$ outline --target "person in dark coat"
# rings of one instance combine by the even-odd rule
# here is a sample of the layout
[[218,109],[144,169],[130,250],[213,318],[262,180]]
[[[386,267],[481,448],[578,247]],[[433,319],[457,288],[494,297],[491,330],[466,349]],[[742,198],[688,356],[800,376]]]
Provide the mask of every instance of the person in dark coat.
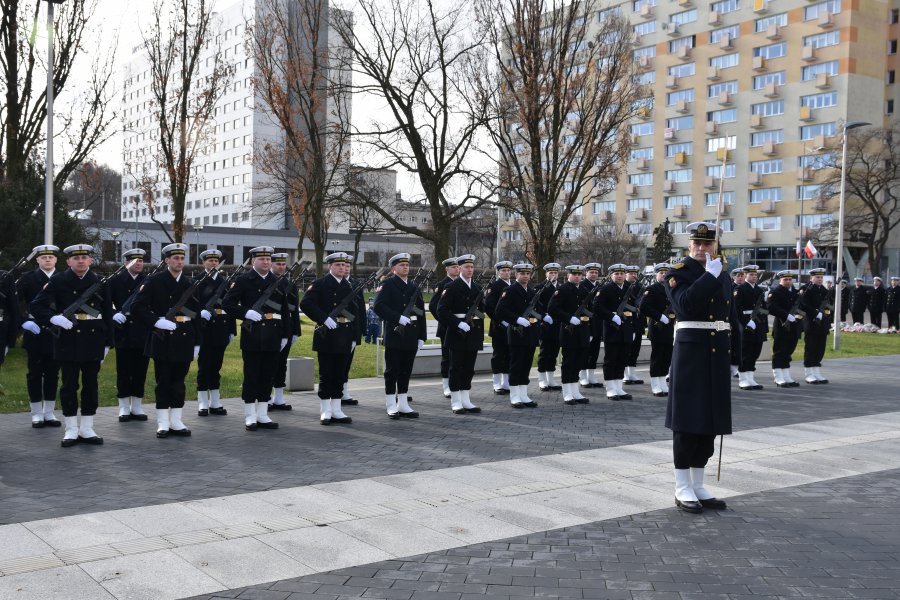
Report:
[[526,263],[514,264],[515,281],[501,295],[496,310],[498,317],[510,324],[507,331],[510,353],[510,371],[509,375],[510,401],[513,408],[533,408],[538,405],[527,396],[527,389],[530,382],[529,377],[535,351],[540,339],[540,320],[533,315],[526,315],[526,310],[538,292],[529,286],[533,265]]
[[800,335],[801,323],[796,322],[803,319],[803,314],[796,312],[793,308],[801,291],[793,289],[793,273],[787,269],[776,274],[779,284],[773,286],[767,295],[767,307],[770,314],[775,318],[773,324],[772,363],[775,384],[779,387],[795,387],[799,385],[792,377],[790,373],[791,356],[796,348]]
[[359,332],[358,320],[365,320],[364,313],[359,313],[358,303],[355,298],[349,300],[345,310],[340,314],[331,314],[354,290],[348,279],[352,257],[345,252],[336,252],[325,257],[329,272],[313,282],[307,289],[300,303],[301,312],[317,324],[313,337],[313,349],[318,354],[319,380],[318,394],[320,401],[320,423],[324,425],[352,423],[352,419],[342,411],[341,400],[349,362],[356,345]]
[[[341,401],[341,405],[359,405],[358,401],[352,397],[349,391],[349,376],[355,354],[355,350],[362,342],[366,329],[366,321],[364,317],[366,311],[364,294],[364,290],[360,289],[357,293],[354,300],[355,308],[355,314],[359,316],[354,320],[355,336],[350,355],[345,367],[346,371],[343,377],[344,382],[342,386]],[[351,266],[348,264],[346,278],[351,287],[356,287],[356,281],[350,276]]]
[[571,405],[590,402],[581,393],[579,387],[579,372],[584,364],[583,354],[589,350],[590,326],[590,317],[576,314],[583,301],[590,294],[587,289],[580,286],[584,270],[583,265],[569,265],[565,267],[567,272],[567,281],[554,292],[549,302],[548,310],[555,322],[559,324],[559,345],[562,350],[561,377],[564,404]]
[[231,318],[243,320],[240,344],[243,361],[243,378],[241,396],[244,403],[245,430],[252,431],[263,429],[277,429],[278,425],[268,414],[268,405],[275,376],[278,366],[279,354],[287,344],[290,336],[290,316],[286,297],[278,287],[278,279],[271,271],[273,248],[269,246],[258,246],[249,251],[252,268],[235,278],[230,285],[222,302],[223,309]]
[[860,276],[854,279],[854,286],[849,293],[849,310],[854,323],[864,324],[865,320],[865,312],[868,307],[869,295],[869,288],[864,285],[864,281]]
[[539,387],[540,391],[553,391],[563,389],[554,379],[557,358],[559,353],[559,324],[554,321],[548,310],[550,300],[560,285],[558,277],[561,266],[555,262],[551,262],[544,265],[545,277],[549,283],[541,289],[537,306],[544,316],[540,325],[540,347],[537,364]]
[[[583,387],[588,388],[603,387],[602,383],[596,378],[596,371],[602,340],[602,321],[596,317],[591,317],[589,326],[590,332],[590,343],[588,351],[584,355],[585,361],[582,369],[579,373],[579,384]],[[599,292],[601,286],[600,281],[600,271],[603,266],[599,263],[594,262],[585,264],[585,276],[579,286],[587,290],[589,294]]]
[[[113,344],[112,310],[109,289],[104,285],[82,304],[71,320],[62,314],[75,304],[85,292],[102,280],[91,271],[93,247],[86,244],[75,244],[64,249],[69,269],[54,274],[48,283],[29,305],[29,310],[40,327],[54,327],[53,354],[60,367],[62,383],[60,390],[60,398],[63,410],[65,431],[61,445],[66,448],[78,443],[103,444],[103,439],[93,430],[93,421],[98,405],[98,377],[101,365]],[[81,389],[80,405],[81,417],[79,422],[79,379]]]
[[[478,352],[483,349],[484,331],[483,311],[484,305],[481,286],[473,280],[475,255],[467,254],[458,257],[460,276],[446,287],[443,291],[437,307],[438,320],[445,326],[445,341],[450,347],[449,383],[451,394],[451,409],[454,414],[481,413],[481,409],[473,404],[470,397],[471,384]],[[470,311],[474,311],[470,318],[466,318]]]
[[[200,308],[200,350],[197,360],[197,378],[198,416],[205,417],[211,415],[227,416],[227,409],[222,405],[220,396],[221,370],[227,347],[237,334],[235,319],[226,313],[221,304],[226,292],[224,274],[214,270],[218,268],[223,255],[221,251],[216,249],[208,249],[200,253],[200,259],[208,276],[198,286],[195,294]],[[219,301],[213,301],[213,296],[218,296]]]
[[752,390],[763,389],[762,385],[757,383],[754,376],[757,361],[760,355],[762,347],[767,338],[768,330],[768,312],[765,306],[765,291],[758,285],[759,265],[750,264],[743,267],[745,274],[745,281],[735,289],[734,299],[736,316],[742,326],[741,347],[739,371],[739,387],[743,390]]
[[134,248],[123,252],[123,261],[130,264],[129,268],[112,279],[109,286],[113,307],[116,311],[112,317],[115,333],[117,396],[119,407],[119,422],[144,421],[148,419],[142,408],[149,359],[144,352],[146,342],[152,328],[131,317],[131,310],[139,289],[148,277],[143,272],[145,251],[139,248]]
[[[446,277],[438,282],[434,290],[432,297],[429,302],[429,311],[436,320],[438,319],[437,314],[437,306],[444,289],[458,277],[459,273],[459,266],[456,257],[452,257],[443,261],[442,265],[445,269]],[[442,381],[443,394],[445,398],[450,398],[449,377],[449,366],[450,354],[449,345],[444,342],[446,334],[446,326],[438,320],[436,335],[441,341],[441,359],[440,366]]]
[[887,315],[887,327],[895,331],[900,330],[900,277],[892,276],[890,281],[890,285],[885,294],[885,311]]
[[[730,342],[731,340],[730,357],[731,371],[732,377],[739,377],[743,331],[743,322],[739,319],[731,323],[732,328]],[[737,296],[739,287],[744,283],[746,274],[743,268],[739,267],[732,270],[731,274],[733,285],[733,297]]]
[[[623,380],[623,384],[635,385],[645,383],[637,374],[636,367],[639,356],[646,324],[646,318],[636,309],[633,316],[633,339],[626,354],[625,369]],[[626,270],[625,286],[635,286],[634,290],[630,292],[633,299],[632,303],[636,308],[643,291],[643,286],[640,279],[640,268],[636,265],[627,265]]]
[[[53,357],[53,336],[49,328],[39,326],[27,309],[30,303],[49,281],[56,271],[58,247],[53,245],[41,245],[33,249],[38,268],[23,274],[15,283],[16,293],[22,308],[23,347],[27,354],[27,364],[26,385],[31,411],[32,428],[59,427],[63,424],[57,419],[54,413],[59,380],[59,365]],[[15,331],[11,323],[10,330]]]
[[637,301],[633,294],[636,289],[626,284],[626,265],[619,263],[609,266],[609,281],[603,286],[594,302],[594,314],[599,315],[603,322],[604,361],[603,365],[604,383],[607,398],[614,401],[632,399],[631,394],[625,392],[623,386],[626,364],[634,337],[634,319]]
[[[409,263],[411,256],[407,253],[400,253],[390,258],[388,263],[394,275],[383,282],[377,291],[374,309],[385,325],[384,345],[385,349],[385,368],[384,372],[386,412],[390,418],[416,418],[420,415],[408,405],[409,381],[417,352],[423,348],[427,335],[427,326],[424,314],[424,304],[420,288],[409,279]],[[408,314],[403,313],[410,302],[414,302],[415,309]]]
[[698,513],[705,509],[725,509],[725,502],[717,499],[704,485],[705,467],[714,453],[714,442],[717,435],[731,434],[730,330],[733,309],[731,280],[720,257],[710,258],[717,250],[716,226],[712,223],[696,222],[689,225],[689,255],[674,263],[666,275],[666,290],[677,319],[665,426],[673,431],[673,445],[676,506],[687,512]]
[[648,338],[651,342],[650,373],[651,392],[654,397],[666,397],[669,391],[666,379],[670,369],[673,348],[675,316],[667,296],[664,284],[665,276],[670,267],[669,263],[664,262],[654,265],[655,277],[656,281],[644,291],[638,307],[642,315],[649,319]]
[[299,310],[299,295],[295,284],[291,281],[290,276],[283,277],[288,269],[288,253],[272,253],[272,272],[276,277],[280,278],[279,287],[280,292],[287,302],[287,308],[289,316],[289,335],[287,344],[279,352],[278,365],[274,376],[272,397],[269,403],[269,410],[280,410],[287,411],[292,410],[292,406],[284,401],[284,390],[286,385],[287,363],[291,348],[299,338],[301,333]]
[[488,287],[484,295],[484,302],[485,312],[490,318],[488,333],[492,340],[492,356],[491,363],[493,388],[495,395],[510,395],[509,373],[510,361],[507,331],[509,324],[496,316],[496,306],[500,296],[511,284],[511,273],[513,264],[509,261],[500,261],[495,264],[496,278]]
[[873,285],[869,290],[868,308],[870,315],[870,322],[880,329],[882,324],[882,315],[884,311],[885,301],[885,289],[882,280],[878,275],[873,278]]
[[12,273],[0,270],[0,367],[4,362],[10,348],[14,347],[18,333],[19,314],[17,293]]
[[821,362],[824,356],[828,335],[833,317],[833,307],[827,291],[823,284],[824,268],[809,269],[809,282],[804,286],[799,308],[806,314],[806,318],[801,320],[804,327],[804,370],[806,384],[827,384],[828,380],[821,375]]
[[841,307],[840,322],[845,323],[846,319],[850,304],[850,289],[847,281],[842,279],[840,283]]

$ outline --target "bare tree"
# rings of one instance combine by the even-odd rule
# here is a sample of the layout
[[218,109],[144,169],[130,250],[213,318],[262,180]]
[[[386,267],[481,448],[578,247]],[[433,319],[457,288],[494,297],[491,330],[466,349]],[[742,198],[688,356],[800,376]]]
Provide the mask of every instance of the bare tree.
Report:
[[354,93],[372,95],[386,103],[385,121],[354,132],[385,168],[398,167],[417,176],[430,212],[430,224],[418,226],[400,221],[392,206],[374,205],[375,209],[397,230],[421,237],[431,243],[436,261],[449,255],[449,238],[453,223],[472,213],[487,201],[491,191],[486,190],[483,173],[475,162],[477,136],[486,122],[486,112],[466,100],[471,96],[467,88],[468,64],[481,45],[470,26],[472,16],[469,1],[458,2],[445,9],[438,9],[432,0],[361,0],[358,4],[359,23],[350,12],[336,11],[332,14],[334,28],[353,58],[350,68],[359,79],[354,85]]
[[381,179],[380,172],[363,169],[355,172],[353,176],[351,193],[346,200],[338,210],[347,221],[350,233],[353,237],[354,243],[352,253],[354,257],[353,268],[354,275],[359,261],[359,254],[362,237],[367,233],[376,233],[384,230],[385,221],[381,214],[373,207],[381,205],[392,199],[388,195],[392,192],[386,188]]
[[[4,99],[0,106],[0,125],[2,132],[0,143],[0,178],[20,179],[27,176],[28,165],[45,142],[45,124],[47,116],[46,77],[47,70],[46,50],[36,46],[43,0],[0,0],[1,15],[0,20],[0,62]],[[116,117],[109,104],[113,90],[112,78],[116,39],[105,41],[109,50],[93,60],[89,82],[79,81],[80,92],[72,99],[62,93],[71,89],[70,77],[76,64],[83,61],[97,4],[96,0],[72,0],[58,6],[53,30],[55,49],[53,92],[62,100],[55,105],[55,117],[63,126],[57,128],[67,155],[59,164],[54,183],[60,187],[78,165],[113,134]]]
[[628,231],[623,216],[600,225],[590,225],[581,228],[581,233],[576,237],[564,238],[560,241],[559,258],[580,262],[598,262],[605,268],[614,263],[639,264],[643,259],[647,244],[645,239]]
[[100,165],[92,160],[87,160],[77,167],[70,176],[64,191],[63,198],[69,210],[79,209],[90,212],[91,220],[95,222],[109,218],[118,218],[120,213],[121,181],[121,174],[107,165]]
[[183,241],[186,196],[196,187],[196,162],[215,142],[215,107],[227,88],[234,70],[233,66],[225,63],[223,53],[216,42],[216,19],[213,10],[214,0],[155,0],[150,28],[142,35],[150,73],[150,107],[155,128],[150,139],[158,138],[158,151],[154,154],[155,161],[126,165],[128,173],[137,179],[152,219],[165,229],[165,225],[159,220],[155,203],[158,185],[165,186],[172,203],[171,239],[178,242]]
[[585,204],[612,191],[626,163],[631,141],[627,134],[629,121],[648,105],[650,92],[638,83],[630,24],[614,10],[603,11],[598,25],[597,1],[567,2],[560,0],[477,0],[479,20],[491,51],[471,79],[476,82],[479,97],[489,108],[491,120],[488,130],[498,151],[499,203],[522,217],[530,243],[530,255],[538,265],[555,258],[562,236]]

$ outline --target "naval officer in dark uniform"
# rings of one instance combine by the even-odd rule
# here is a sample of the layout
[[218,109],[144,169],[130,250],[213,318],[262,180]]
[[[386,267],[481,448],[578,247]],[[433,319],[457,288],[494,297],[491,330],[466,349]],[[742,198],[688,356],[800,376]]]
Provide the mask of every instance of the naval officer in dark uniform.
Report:
[[[732,377],[739,377],[741,358],[741,353],[743,334],[743,321],[739,318],[731,323],[732,328],[731,335],[731,346],[730,355],[731,365],[730,365]],[[746,273],[741,266],[731,270],[731,274],[733,285],[732,290],[733,298],[737,297],[739,288],[745,281]]]
[[[444,289],[458,277],[459,273],[459,266],[456,257],[452,257],[443,261],[442,265],[445,269],[446,274],[445,278],[438,282],[434,290],[432,297],[429,302],[429,311],[437,321],[437,312],[438,302]],[[441,359],[440,366],[442,381],[443,394],[445,398],[450,398],[449,377],[449,364],[450,356],[449,345],[444,342],[446,335],[446,326],[438,320],[436,335],[441,341]]]
[[864,280],[860,277],[854,277],[854,286],[849,293],[849,311],[854,323],[864,324],[865,320],[865,312],[868,307],[869,295],[869,288],[864,285]]
[[[639,356],[646,324],[646,320],[639,310],[635,310],[632,317],[633,329],[633,339],[628,349],[623,380],[623,384],[635,385],[645,383],[637,374],[636,367]],[[627,265],[626,270],[625,286],[634,286],[634,290],[629,292],[636,308],[643,293],[643,286],[640,276],[641,268],[636,265]]]
[[[627,360],[634,338],[634,317],[637,300],[633,295],[633,291],[625,280],[627,266],[618,262],[608,267],[609,279],[601,289],[593,305],[594,312],[603,322],[604,361],[603,365],[604,383],[607,398],[614,401],[631,399],[632,395],[624,391],[623,385]],[[620,312],[618,308],[626,298],[630,298],[629,305]]]
[[804,311],[807,316],[802,322],[804,326],[804,360],[805,382],[811,384],[827,384],[828,380],[821,375],[821,362],[824,356],[828,336],[833,318],[833,307],[830,303],[828,291],[823,284],[825,268],[815,268],[809,270],[809,281],[804,287],[804,292],[800,301],[800,309]]
[[489,286],[484,295],[484,311],[490,319],[488,334],[492,340],[492,357],[491,362],[493,390],[495,394],[506,395],[510,393],[509,375],[510,361],[507,333],[508,323],[498,318],[496,314],[496,306],[500,296],[511,284],[511,277],[512,261],[500,261],[495,264],[496,278]]
[[123,261],[131,264],[128,268],[110,281],[109,285],[113,306],[116,311],[113,315],[115,334],[117,392],[120,422],[139,421],[147,421],[147,416],[142,409],[142,403],[149,360],[144,352],[145,346],[150,330],[145,324],[131,317],[131,311],[139,289],[148,277],[143,272],[145,251],[139,248],[133,248],[123,253]]
[[797,321],[803,319],[803,315],[792,310],[799,292],[793,288],[793,273],[789,270],[784,270],[775,274],[780,283],[773,286],[767,295],[767,306],[770,314],[775,318],[773,324],[772,365],[775,384],[779,387],[795,387],[800,385],[791,378],[790,370],[791,358],[799,340],[800,334],[800,325]]
[[638,306],[642,315],[649,319],[648,338],[651,343],[650,368],[651,395],[658,397],[666,397],[669,391],[666,380],[671,364],[674,335],[675,315],[669,302],[664,283],[666,274],[671,267],[669,263],[664,262],[654,265],[656,281],[644,291]]
[[284,389],[286,385],[287,361],[292,347],[299,338],[301,334],[299,310],[299,294],[295,283],[291,281],[290,277],[282,277],[288,269],[288,253],[272,253],[272,273],[280,279],[279,284],[281,292],[286,300],[289,317],[289,335],[288,342],[279,353],[278,364],[274,378],[272,398],[269,404],[269,409],[287,411],[292,410],[292,406],[284,401]]
[[585,315],[575,315],[581,304],[590,292],[580,285],[584,271],[583,265],[567,265],[566,269],[567,273],[567,281],[554,292],[549,302],[548,309],[550,315],[559,326],[559,345],[562,350],[561,377],[564,404],[571,405],[590,402],[582,395],[579,388],[579,372],[584,364],[583,354],[589,350],[590,326],[590,318]]
[[751,264],[743,267],[745,274],[744,282],[736,288],[734,298],[736,315],[742,326],[740,361],[738,376],[740,390],[754,390],[763,389],[762,385],[757,383],[754,376],[757,361],[768,333],[768,312],[765,306],[765,291],[758,285],[759,265]]
[[700,513],[704,508],[725,509],[725,502],[717,499],[704,486],[704,473],[707,462],[714,455],[714,443],[716,435],[731,434],[730,326],[733,310],[732,282],[720,258],[710,258],[717,250],[716,227],[713,223],[699,222],[689,224],[689,255],[674,263],[666,275],[668,296],[676,316],[675,338],[670,379],[670,388],[665,425],[673,431],[673,445],[676,505],[687,512]]
[[538,345],[540,335],[539,326],[541,322],[536,316],[523,314],[538,291],[528,286],[533,268],[530,263],[520,263],[513,266],[515,281],[502,293],[497,305],[496,312],[499,318],[510,324],[507,331],[510,353],[510,371],[509,375],[510,401],[513,408],[533,408],[538,405],[527,396],[530,372],[535,350]]
[[886,290],[885,297],[885,310],[887,317],[887,328],[896,331],[900,328],[900,277],[892,276],[890,280],[890,287]]
[[[408,405],[408,394],[409,382],[416,354],[424,345],[427,335],[427,326],[424,314],[424,303],[419,287],[409,280],[409,263],[411,256],[407,253],[400,253],[390,258],[388,263],[393,275],[382,283],[375,297],[374,312],[384,321],[385,368],[384,372],[386,412],[390,418],[416,418],[420,415]],[[414,301],[414,305],[418,310],[409,314],[403,314],[410,301]]]
[[873,285],[869,290],[868,308],[870,315],[870,323],[874,325],[880,329],[882,325],[882,315],[884,310],[885,298],[885,290],[883,285],[882,278],[878,276],[873,276]]
[[561,284],[558,279],[560,264],[555,262],[551,262],[544,265],[545,276],[548,283],[539,292],[540,296],[537,304],[539,311],[544,314],[540,328],[540,346],[537,363],[539,387],[540,391],[554,391],[563,389],[554,379],[557,359],[559,352],[559,324],[554,321],[548,310],[550,299]]
[[[234,318],[227,314],[222,306],[222,301],[227,290],[221,289],[224,284],[225,273],[216,271],[224,254],[219,249],[208,249],[200,253],[200,259],[208,276],[199,283],[195,294],[200,308],[200,350],[197,360],[197,380],[198,416],[205,417],[211,415],[227,416],[227,411],[222,404],[220,394],[221,370],[226,349],[236,335],[236,323]],[[219,300],[206,308],[217,293]]]
[[[579,373],[579,384],[583,387],[588,388],[603,387],[602,383],[596,378],[596,369],[599,358],[600,349],[602,344],[602,320],[596,317],[591,317],[589,326],[590,332],[590,341],[589,348],[585,355],[585,363],[583,368]],[[589,294],[599,292],[601,286],[600,281],[600,272],[602,264],[595,262],[585,264],[585,276],[581,283],[581,287],[586,289]]]

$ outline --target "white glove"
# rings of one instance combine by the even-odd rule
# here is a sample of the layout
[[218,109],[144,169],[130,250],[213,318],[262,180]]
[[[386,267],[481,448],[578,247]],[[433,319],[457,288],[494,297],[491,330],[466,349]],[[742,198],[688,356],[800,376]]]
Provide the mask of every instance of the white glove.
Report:
[[199,345],[195,345],[194,347],[193,358],[195,360],[197,359],[200,351],[200,347]]
[[618,314],[614,314],[612,318],[612,321],[617,325],[621,325],[622,323],[622,321]]
[[351,341],[351,353],[353,353],[357,344],[354,340],[352,343]]
[[230,334],[229,337],[229,343],[230,343],[234,340],[235,336],[234,334]]
[[127,317],[123,314],[121,312],[117,312],[112,316],[112,320],[119,324],[123,325],[127,322]]
[[670,320],[669,319],[666,315],[661,315],[660,320],[663,324],[669,324]]
[[821,320],[823,319],[823,315],[822,312],[818,312],[815,318],[817,320]]
[[33,334],[37,335],[41,332],[40,328],[34,321],[28,320],[23,323],[22,326],[23,329]]
[[795,322],[796,318],[793,314],[788,314],[787,319],[787,321],[792,323]]
[[420,339],[418,341],[418,350],[420,350],[424,347],[425,343],[425,341]]
[[201,318],[207,321],[210,321],[212,316],[211,313],[207,310],[203,309],[200,313]]
[[71,330],[74,325],[70,320],[62,315],[56,315],[50,318],[50,322],[51,324],[59,327],[65,330]]
[[258,322],[262,320],[262,315],[254,310],[250,309],[245,313],[244,318],[253,322]]
[[723,266],[720,258],[711,259],[709,253],[706,253],[706,271],[714,276],[714,277],[718,278],[722,271]]
[[747,323],[747,327],[752,330],[755,330],[757,326],[756,327],[756,322],[752,319]]
[[574,326],[577,326],[581,324],[581,322],[577,317],[573,316],[569,318],[569,323]]
[[410,320],[407,316],[403,315],[401,315],[398,320],[399,324],[399,325],[404,326],[408,325],[411,321]]
[[548,314],[543,317],[543,321],[548,324],[552,325],[553,324],[553,320],[551,316]]
[[324,320],[324,324],[329,330],[333,330],[337,328],[337,324],[331,317],[327,317],[325,321]]
[[288,339],[289,338],[281,338],[280,343],[280,347],[279,351],[282,351],[285,347],[287,345]]
[[468,323],[464,322],[466,321],[462,321],[458,323],[458,328],[464,332],[467,333],[469,332],[471,328]]
[[508,325],[510,324],[506,321],[501,321],[501,326],[506,327],[510,326]]
[[526,319],[522,317],[518,317],[516,321],[516,323],[522,327],[528,327],[530,326],[530,322]]
[[297,335],[292,335],[290,340],[290,344],[293,345],[298,340],[299,336]]
[[633,333],[632,336],[632,340],[633,342],[636,338],[636,333]]
[[174,331],[177,327],[176,323],[168,320],[163,317],[160,317],[154,326],[159,329],[167,331]]

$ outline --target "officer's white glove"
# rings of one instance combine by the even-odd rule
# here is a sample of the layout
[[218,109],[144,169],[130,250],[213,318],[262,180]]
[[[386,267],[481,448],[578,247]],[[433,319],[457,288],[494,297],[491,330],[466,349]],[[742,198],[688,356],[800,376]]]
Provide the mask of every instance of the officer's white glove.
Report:
[[210,321],[212,316],[210,312],[208,310],[204,309],[200,311],[200,315],[203,320]]
[[286,338],[281,338],[280,343],[280,347],[279,351],[282,351],[285,347],[287,345],[288,339]]
[[258,322],[262,320],[262,315],[255,310],[249,309],[251,310],[247,310],[244,316],[245,319],[254,322]]
[[234,340],[235,336],[234,334],[230,334],[229,337],[229,343],[230,343]]
[[157,321],[154,325],[155,328],[166,331],[174,331],[177,327],[176,323],[175,323],[162,317],[157,320]]
[[462,321],[458,323],[458,328],[464,332],[467,333],[469,332],[471,328],[468,323],[464,322],[466,321]]
[[123,314],[121,312],[117,312],[112,316],[112,320],[119,324],[123,325],[127,322],[127,317]]
[[569,323],[574,326],[577,326],[581,324],[581,322],[577,317],[573,316],[569,318]]
[[711,259],[709,253],[706,253],[706,272],[711,273],[714,277],[718,277],[721,274],[723,266],[720,258]]
[[553,323],[553,318],[548,314],[543,317],[543,321],[548,324],[552,325]]
[[793,314],[788,314],[787,319],[787,321],[792,323],[795,322],[796,318]]
[[613,314],[612,321],[617,325],[621,325],[622,323],[621,317],[617,314]]
[[29,320],[30,321],[25,321],[22,325],[23,329],[33,334],[38,335],[41,331],[39,326],[33,321]]
[[354,340],[352,343],[351,341],[351,353],[353,353],[357,344]]
[[195,345],[194,347],[193,358],[195,360],[197,359],[200,351],[200,347],[199,345]]
[[418,341],[418,350],[420,350],[424,347],[425,343],[425,341],[420,339]]
[[408,325],[411,321],[410,320],[407,316],[403,315],[401,315],[398,320],[399,324],[399,325],[404,326]]
[[526,319],[522,317],[518,317],[516,321],[516,323],[522,327],[528,327],[530,326],[530,322]]
[[327,317],[325,321],[324,322],[325,327],[329,329],[329,330],[333,330],[337,328],[337,324],[331,317]]
[[292,335],[290,340],[290,344],[293,345],[298,340],[299,336],[297,335]]
[[56,315],[50,318],[50,322],[51,324],[59,327],[65,330],[71,330],[74,325],[70,320],[62,315]]
[[823,319],[823,315],[822,312],[818,312],[815,318],[817,320],[821,320]]
[[747,327],[752,330],[755,330],[757,326],[756,327],[756,322],[752,319],[747,323]]
[[504,327],[508,327],[509,323],[506,321],[501,321],[501,325]]
[[666,315],[661,315],[660,320],[663,324],[669,324],[670,320]]

